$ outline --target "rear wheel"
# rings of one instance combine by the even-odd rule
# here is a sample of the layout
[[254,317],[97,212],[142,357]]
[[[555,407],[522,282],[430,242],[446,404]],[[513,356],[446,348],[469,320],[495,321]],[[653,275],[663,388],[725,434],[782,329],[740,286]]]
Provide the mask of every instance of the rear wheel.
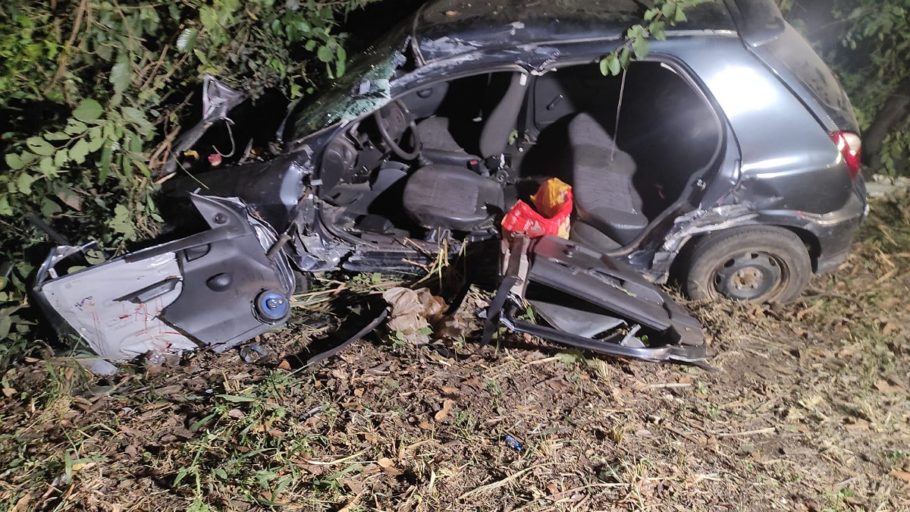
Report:
[[710,234],[697,241],[690,252],[684,267],[684,288],[690,297],[697,300],[725,298],[758,303],[772,302],[783,303],[797,298],[807,285],[812,272],[810,259],[807,249],[799,237],[786,229],[768,226],[748,226]]

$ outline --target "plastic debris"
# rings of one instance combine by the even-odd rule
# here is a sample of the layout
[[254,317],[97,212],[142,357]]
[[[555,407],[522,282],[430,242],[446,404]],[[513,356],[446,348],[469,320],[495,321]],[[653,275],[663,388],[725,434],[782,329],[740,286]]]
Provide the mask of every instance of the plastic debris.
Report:
[[573,208],[573,200],[572,187],[556,178],[550,178],[543,183],[535,194],[531,198],[533,206],[523,201],[518,201],[506,215],[502,222],[504,234],[507,238],[513,234],[522,234],[530,238],[538,238],[549,235],[555,235],[565,239],[569,239],[570,229],[570,219]]
[[523,451],[524,446],[522,442],[518,439],[510,434],[504,435],[504,441],[506,445],[514,450],[519,452]]

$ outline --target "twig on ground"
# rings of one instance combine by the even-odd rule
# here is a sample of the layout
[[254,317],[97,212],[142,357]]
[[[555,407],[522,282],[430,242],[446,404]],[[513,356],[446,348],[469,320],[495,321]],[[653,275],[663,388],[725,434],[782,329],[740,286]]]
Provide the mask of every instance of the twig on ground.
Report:
[[489,484],[478,487],[459,496],[458,499],[461,500],[471,496],[491,491],[506,485],[532,470],[551,465],[552,464],[547,463],[545,464],[540,464],[518,471],[503,479]]
[[306,460],[306,463],[309,464],[319,466],[326,466],[340,464],[346,462],[355,458],[359,456],[364,453],[367,449],[363,449],[349,456],[339,459],[332,461],[324,461]]
[[712,434],[718,437],[742,437],[755,435],[768,434],[772,434],[776,432],[776,427],[769,427],[767,428],[759,429],[741,432],[721,432]]

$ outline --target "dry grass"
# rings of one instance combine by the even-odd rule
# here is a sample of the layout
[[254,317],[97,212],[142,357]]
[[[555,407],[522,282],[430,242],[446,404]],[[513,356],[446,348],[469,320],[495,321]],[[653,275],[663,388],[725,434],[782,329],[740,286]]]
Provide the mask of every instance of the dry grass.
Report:
[[[581,357],[530,339],[513,340],[539,349],[479,346],[454,340],[420,348],[362,341],[319,368],[294,372],[242,363],[237,353],[194,355],[171,367],[134,368],[112,381],[96,381],[63,359],[31,360],[2,376],[5,399],[0,407],[0,508],[21,510],[417,510],[910,510],[910,310],[910,204],[878,203],[852,258],[837,274],[817,278],[801,302],[779,309],[725,303],[690,305],[712,334],[715,372],[686,367]],[[261,340],[276,353],[295,351],[339,321],[325,299],[351,287],[374,292],[387,284],[382,277],[368,276],[357,282],[328,282],[299,300],[310,309],[307,318],[288,332]],[[507,434],[523,441],[520,453],[502,441]]]

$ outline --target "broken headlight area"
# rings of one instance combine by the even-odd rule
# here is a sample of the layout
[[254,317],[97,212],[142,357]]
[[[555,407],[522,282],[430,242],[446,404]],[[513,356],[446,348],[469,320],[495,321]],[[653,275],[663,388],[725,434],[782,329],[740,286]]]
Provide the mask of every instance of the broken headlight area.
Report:
[[86,256],[92,245],[78,247],[62,246],[54,249],[39,269],[33,291],[35,300],[61,334],[74,336],[83,341],[102,358],[115,361],[129,360],[146,353],[177,352],[206,346],[220,352],[283,324],[290,312],[289,296],[294,290],[294,274],[282,250],[269,257],[268,253],[277,240],[277,234],[270,226],[254,217],[243,202],[238,199],[193,195],[190,200],[207,225],[208,230],[86,267]]
[[[704,365],[706,354],[704,337],[700,324],[665,293],[645,281],[619,261],[558,237],[548,236],[535,241],[522,237],[515,237],[504,252],[503,279],[488,311],[483,339],[484,344],[489,342],[498,322],[512,331],[526,333],[583,350],[606,355],[656,361],[678,362]],[[532,318],[521,318],[528,305],[533,313]]]

